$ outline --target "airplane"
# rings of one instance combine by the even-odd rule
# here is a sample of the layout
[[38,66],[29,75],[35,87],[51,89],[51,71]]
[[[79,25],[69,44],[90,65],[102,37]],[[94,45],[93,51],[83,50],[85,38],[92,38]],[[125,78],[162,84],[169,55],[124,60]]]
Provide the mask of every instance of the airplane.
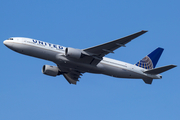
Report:
[[89,48],[83,49],[78,49],[70,47],[66,47],[59,45],[49,43],[34,39],[22,37],[12,37],[8,39],[3,42],[5,46],[16,52],[30,56],[54,62],[58,66],[44,65],[42,68],[42,73],[46,75],[52,76],[54,77],[59,75],[63,75],[67,81],[71,84],[76,84],[84,73],[88,72],[89,73],[102,74],[118,78],[142,79],[146,84],[152,84],[153,79],[162,79],[162,75],[159,74],[176,67],[176,65],[169,65],[161,67],[155,68],[158,61],[164,49],[159,47],[139,61],[135,64],[125,63],[127,62],[120,61],[105,57],[104,56],[110,53],[114,53],[114,50],[121,47],[125,47],[126,44],[132,40],[147,32],[147,31],[143,30],[141,31],[122,38]]

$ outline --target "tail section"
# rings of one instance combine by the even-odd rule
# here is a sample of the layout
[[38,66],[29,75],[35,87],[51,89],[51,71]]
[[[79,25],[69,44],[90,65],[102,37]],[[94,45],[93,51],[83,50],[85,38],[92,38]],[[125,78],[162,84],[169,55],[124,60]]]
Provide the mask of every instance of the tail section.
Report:
[[146,56],[141,60],[134,65],[147,69],[151,69],[155,68],[158,61],[164,49],[159,47],[159,48],[156,49],[148,55]]
[[147,84],[152,84],[153,79],[149,78],[145,79],[142,80]]
[[[171,69],[178,66],[174,65],[168,65],[166,66],[161,67],[148,70],[143,73],[145,73],[153,75],[156,75],[162,73]],[[147,78],[142,80],[147,84],[151,84],[153,80],[152,78]],[[162,78],[162,77],[163,76],[159,77]]]
[[[169,65],[157,68],[155,68],[158,61],[164,49],[159,47],[159,48],[156,49],[148,55],[134,65],[141,67],[148,70],[144,71],[144,73],[153,75],[157,75],[173,68],[177,66],[175,65]],[[153,80],[153,78],[149,77],[145,78],[142,80],[147,84],[151,84]],[[158,79],[162,78],[162,77],[161,75]]]
[[178,66],[174,65],[168,65],[166,66],[165,66],[153,69],[145,71],[144,73],[153,74],[159,74],[171,69]]

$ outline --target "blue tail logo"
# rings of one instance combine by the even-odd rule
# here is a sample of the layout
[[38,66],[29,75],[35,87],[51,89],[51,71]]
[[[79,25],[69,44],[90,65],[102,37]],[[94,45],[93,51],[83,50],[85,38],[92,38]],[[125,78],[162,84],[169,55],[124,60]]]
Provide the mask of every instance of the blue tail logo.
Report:
[[156,49],[148,55],[134,65],[147,69],[151,69],[155,68],[158,61],[164,49],[159,47],[159,48]]

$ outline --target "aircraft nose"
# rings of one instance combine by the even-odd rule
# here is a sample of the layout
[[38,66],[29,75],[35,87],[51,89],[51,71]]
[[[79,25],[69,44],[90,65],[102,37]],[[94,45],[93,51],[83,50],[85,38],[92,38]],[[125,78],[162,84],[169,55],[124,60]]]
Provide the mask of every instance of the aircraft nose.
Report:
[[7,40],[5,40],[4,39],[3,44],[7,46]]
[[12,42],[8,41],[10,40],[6,40],[2,42],[4,43],[3,44],[9,48],[12,48],[13,46]]

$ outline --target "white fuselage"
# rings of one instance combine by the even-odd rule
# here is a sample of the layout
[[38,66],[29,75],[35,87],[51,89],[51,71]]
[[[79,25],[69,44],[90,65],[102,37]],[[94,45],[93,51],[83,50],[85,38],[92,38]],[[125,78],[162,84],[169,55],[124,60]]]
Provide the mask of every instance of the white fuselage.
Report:
[[145,70],[146,72],[146,69],[124,62],[108,58],[104,57],[103,58],[96,66],[89,64],[78,62],[78,59],[72,58],[65,56],[65,49],[67,48],[59,45],[52,44],[45,42],[33,39],[20,37],[16,37],[12,39],[14,40],[5,40],[4,43],[6,46],[15,51],[23,54],[39,58],[51,61],[57,64],[57,65],[69,68],[77,69],[81,71],[93,73],[109,75],[110,76],[121,78],[127,78],[146,79],[150,78],[155,79],[160,79],[161,77],[161,75],[153,75],[144,73]]

